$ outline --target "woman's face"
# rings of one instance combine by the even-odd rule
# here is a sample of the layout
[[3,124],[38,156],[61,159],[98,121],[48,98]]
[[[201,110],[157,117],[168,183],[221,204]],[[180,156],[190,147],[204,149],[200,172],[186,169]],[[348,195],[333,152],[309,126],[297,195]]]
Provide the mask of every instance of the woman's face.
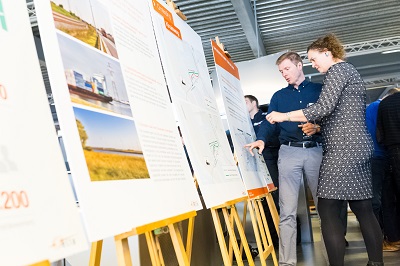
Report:
[[308,58],[311,63],[312,63],[312,67],[319,71],[321,73],[326,73],[327,71],[334,62],[333,63],[332,55],[330,51],[327,51],[321,52],[317,50],[309,50],[308,53]]

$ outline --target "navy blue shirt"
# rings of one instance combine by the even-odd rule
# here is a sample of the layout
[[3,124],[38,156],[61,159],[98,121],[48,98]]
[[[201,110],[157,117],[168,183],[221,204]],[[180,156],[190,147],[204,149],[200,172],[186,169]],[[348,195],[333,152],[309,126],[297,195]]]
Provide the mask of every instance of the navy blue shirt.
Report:
[[253,119],[251,119],[252,124],[255,132],[257,134],[259,128],[261,124],[264,120],[266,120],[265,118],[267,114],[268,113],[261,111],[263,110],[257,110],[259,111],[255,114]]
[[[268,109],[268,113],[275,111],[284,113],[306,108],[314,103],[318,100],[322,87],[322,85],[318,83],[312,83],[306,79],[301,83],[297,89],[293,85],[289,85],[285,88],[278,91],[273,95]],[[297,122],[284,122],[271,124],[267,121],[260,125],[257,135],[257,140],[263,140],[266,146],[271,144],[269,143],[271,139],[276,131],[276,127],[280,128],[279,140],[281,144],[291,141],[297,142],[309,140],[320,142],[322,141],[320,133],[315,134],[311,136],[306,136],[298,126],[301,123]],[[309,121],[312,122],[319,122],[315,121]]]
[[[266,117],[267,113],[263,112],[261,111],[263,110],[259,110],[254,116],[254,117],[251,121],[253,125],[254,130],[257,136],[257,133],[262,123],[268,123],[268,122],[265,117]],[[275,133],[270,135],[268,142],[265,146],[268,147],[279,147],[280,145],[278,137],[279,135],[279,128],[277,127],[276,126],[274,130],[277,130],[274,132]]]

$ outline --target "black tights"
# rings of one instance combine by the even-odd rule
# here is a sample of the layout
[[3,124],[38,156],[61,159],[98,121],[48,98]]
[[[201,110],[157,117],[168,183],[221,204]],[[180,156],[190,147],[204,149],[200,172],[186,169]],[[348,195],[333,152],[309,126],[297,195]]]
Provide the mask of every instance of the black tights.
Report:
[[[339,266],[344,265],[345,242],[343,225],[340,218],[340,211],[343,205],[343,200],[328,199],[318,198],[318,210],[321,221],[321,226],[323,237],[327,251],[329,260],[331,266]],[[383,262],[382,245],[383,239],[379,224],[376,219],[373,212],[371,200],[367,199],[368,200],[358,200],[348,201],[351,209],[358,219],[368,254],[369,260],[375,262]]]

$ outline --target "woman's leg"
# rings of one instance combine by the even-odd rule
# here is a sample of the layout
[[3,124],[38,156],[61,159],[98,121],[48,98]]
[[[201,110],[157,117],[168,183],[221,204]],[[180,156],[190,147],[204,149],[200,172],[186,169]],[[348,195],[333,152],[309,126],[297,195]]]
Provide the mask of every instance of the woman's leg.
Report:
[[345,241],[344,234],[344,230],[340,214],[343,204],[342,200],[327,199],[319,198],[318,205],[318,211],[321,221],[321,228],[323,237],[328,255],[330,266],[340,266],[344,265]]
[[383,238],[380,226],[373,212],[371,200],[367,199],[368,200],[357,200],[349,201],[350,208],[356,216],[360,224],[360,227],[364,240],[368,254],[369,260],[373,262],[383,262],[383,258],[382,245]]

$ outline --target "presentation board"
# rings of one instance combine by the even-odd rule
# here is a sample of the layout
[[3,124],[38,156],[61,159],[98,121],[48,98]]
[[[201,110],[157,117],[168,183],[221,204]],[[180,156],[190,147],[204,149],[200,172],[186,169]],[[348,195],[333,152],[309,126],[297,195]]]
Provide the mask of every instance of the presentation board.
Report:
[[58,143],[56,132],[50,110],[37,56],[32,33],[24,0],[0,1],[0,40],[1,44],[0,55],[1,60],[0,69],[0,120],[2,124],[0,130],[0,247],[1,251],[0,265],[24,265],[36,263],[46,260],[54,261],[87,249],[87,242],[68,178],[66,169]]
[[254,156],[243,146],[256,140],[255,134],[245,102],[244,95],[241,87],[239,73],[238,69],[231,59],[227,57],[222,49],[213,41],[211,41],[215,64],[216,74],[218,81],[218,86],[217,91],[221,96],[231,136],[243,181],[246,187],[249,197],[252,198],[266,193],[275,188],[273,182],[266,165],[263,156],[258,153],[258,151],[254,150]]
[[193,180],[179,135],[164,78],[156,44],[150,13],[150,6],[146,0],[112,0],[108,1],[86,0],[56,0],[50,1],[36,0],[35,4],[40,33],[47,67],[67,156],[90,242],[131,230],[132,228],[202,208]]
[[152,5],[152,14],[155,32],[168,87],[192,165],[202,193],[205,203],[208,208],[224,203],[230,200],[246,196],[246,191],[234,160],[219,114],[206,63],[201,39],[195,32],[164,3],[154,0],[149,0]]

